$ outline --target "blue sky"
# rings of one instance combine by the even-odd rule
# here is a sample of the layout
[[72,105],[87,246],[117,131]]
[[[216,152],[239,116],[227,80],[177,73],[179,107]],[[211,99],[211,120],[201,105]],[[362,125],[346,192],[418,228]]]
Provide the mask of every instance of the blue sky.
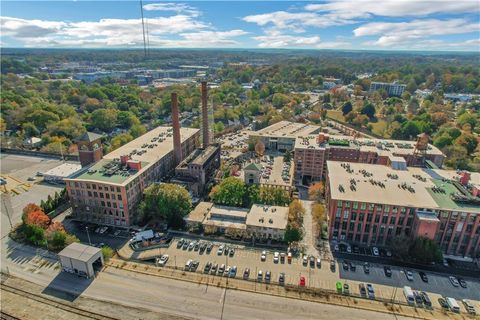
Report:
[[[480,2],[476,0],[447,1],[443,0],[330,0],[317,2],[303,1],[143,1],[143,7],[148,29],[148,36],[151,48],[279,48],[332,49],[417,50],[443,50],[480,51]],[[3,47],[66,48],[134,48],[143,46],[140,1],[1,1],[1,43]]]

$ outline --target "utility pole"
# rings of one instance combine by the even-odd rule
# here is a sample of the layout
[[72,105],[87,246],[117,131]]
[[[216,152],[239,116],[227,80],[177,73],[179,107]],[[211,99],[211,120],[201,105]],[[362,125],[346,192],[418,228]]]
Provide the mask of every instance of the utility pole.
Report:
[[146,46],[145,29],[144,19],[143,10],[143,4],[142,0],[140,1],[141,15],[142,25],[143,35],[144,51],[145,59],[147,56],[147,50]]
[[90,239],[88,225],[87,227],[85,227],[87,232],[88,242],[89,240],[89,244],[91,247],[91,243]]
[[13,226],[10,215],[12,210],[10,209],[12,208],[11,206],[10,195],[8,191],[6,189],[5,191],[7,192],[2,193],[1,196],[2,203],[5,210],[6,215],[8,219],[10,226],[10,231],[13,227]]

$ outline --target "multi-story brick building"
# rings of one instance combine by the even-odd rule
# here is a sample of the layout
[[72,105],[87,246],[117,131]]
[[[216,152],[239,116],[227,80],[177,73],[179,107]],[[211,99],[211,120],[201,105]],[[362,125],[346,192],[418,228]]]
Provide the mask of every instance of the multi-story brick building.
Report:
[[[167,175],[172,173],[178,163],[174,154],[173,129],[168,127],[157,127],[138,138],[117,149],[106,155],[100,160],[80,171],[69,179],[65,179],[67,191],[70,197],[75,218],[86,221],[102,224],[124,226],[129,226],[132,221],[136,206],[142,198],[144,188],[153,182],[159,181]],[[188,155],[198,147],[200,134],[198,129],[180,128],[181,154]]]
[[406,89],[406,85],[405,84],[401,84],[395,81],[395,82],[390,83],[380,82],[372,82],[370,86],[370,92],[376,91],[382,89],[383,89],[387,92],[389,96],[401,96],[405,89]]
[[425,236],[436,241],[445,254],[475,258],[480,254],[480,199],[477,192],[480,181],[480,173],[470,174],[444,170],[412,167],[395,170],[391,166],[360,163],[353,163],[334,161],[327,161],[327,170],[326,197],[329,219],[329,234],[330,240],[342,241],[367,245],[385,245],[396,236],[403,235],[411,237]]
[[380,139],[356,138],[349,136],[331,136],[327,134],[321,133],[317,135],[310,135],[303,137],[297,137],[295,144],[295,179],[298,181],[319,181],[324,178],[326,170],[326,164],[327,160],[389,165],[393,163],[396,167],[415,166],[425,166],[427,161],[432,166],[441,167],[445,157],[439,149],[432,145],[425,143],[425,148],[418,150],[418,142]]

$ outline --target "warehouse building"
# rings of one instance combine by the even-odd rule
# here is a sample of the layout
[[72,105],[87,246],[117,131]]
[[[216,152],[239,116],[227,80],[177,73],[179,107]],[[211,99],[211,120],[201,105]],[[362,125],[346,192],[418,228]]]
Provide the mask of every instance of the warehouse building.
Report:
[[89,278],[94,277],[97,270],[98,272],[104,264],[104,258],[101,249],[79,243],[72,243],[64,249],[58,254],[63,271],[75,274]]

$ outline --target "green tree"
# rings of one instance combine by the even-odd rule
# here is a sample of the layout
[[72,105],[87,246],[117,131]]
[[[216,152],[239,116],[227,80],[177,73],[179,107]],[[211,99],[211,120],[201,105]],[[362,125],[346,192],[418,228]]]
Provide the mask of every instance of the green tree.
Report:
[[342,112],[344,116],[349,113],[353,110],[352,103],[349,101],[348,101],[344,104],[343,104],[342,108]]
[[235,206],[240,207],[244,205],[245,185],[243,181],[235,177],[229,177],[225,179],[219,184],[213,187],[209,195],[212,200],[215,204],[230,206]]
[[275,93],[272,98],[272,103],[275,108],[283,108],[286,104],[290,102],[290,98],[286,95],[282,93]]
[[474,129],[477,123],[477,118],[475,115],[468,113],[464,113],[458,117],[457,122],[460,127],[462,127],[466,124],[468,124],[470,125],[472,130]]
[[146,133],[146,129],[143,125],[139,124],[134,124],[130,129],[129,131],[128,131],[130,135],[134,138],[136,138]]
[[22,233],[24,234],[26,242],[30,244],[38,246],[39,245],[43,245],[45,242],[45,230],[41,227],[36,225],[30,224],[23,224],[21,228],[22,228]]
[[411,245],[411,241],[410,238],[404,235],[400,235],[392,238],[389,242],[389,244],[395,256],[403,260],[408,259],[409,253],[409,249]]
[[300,241],[303,237],[301,229],[295,227],[289,224],[288,224],[285,231],[284,236],[284,240],[288,243],[290,244],[291,243]]
[[409,249],[409,253],[412,258],[417,262],[427,264],[433,262],[438,262],[442,261],[443,257],[442,253],[440,249],[436,243],[432,240],[428,238],[424,237],[417,237],[413,242]]
[[373,119],[375,115],[375,108],[373,104],[369,102],[367,102],[362,108],[360,112],[365,115],[369,117],[371,119]]
[[214,131],[217,133],[223,132],[223,131],[225,128],[224,124],[222,123],[224,122],[219,121],[214,124]]
[[94,111],[91,115],[91,125],[94,127],[104,131],[110,131],[114,128],[116,127],[117,121],[117,111],[114,109],[106,109],[102,108]]
[[105,262],[108,262],[110,258],[112,258],[114,254],[114,250],[110,247],[109,246],[105,246],[101,249]]
[[129,111],[119,111],[118,114],[117,118],[118,124],[120,127],[128,129],[134,125],[138,125],[140,124],[140,120],[138,119],[136,115]]
[[144,190],[144,198],[140,205],[141,218],[143,222],[147,222],[151,219],[159,219],[167,221],[167,222],[170,227],[177,228],[183,227],[183,217],[189,213],[192,207],[191,199],[190,195],[186,189],[180,185],[167,183],[163,183],[161,184],[152,184]]

